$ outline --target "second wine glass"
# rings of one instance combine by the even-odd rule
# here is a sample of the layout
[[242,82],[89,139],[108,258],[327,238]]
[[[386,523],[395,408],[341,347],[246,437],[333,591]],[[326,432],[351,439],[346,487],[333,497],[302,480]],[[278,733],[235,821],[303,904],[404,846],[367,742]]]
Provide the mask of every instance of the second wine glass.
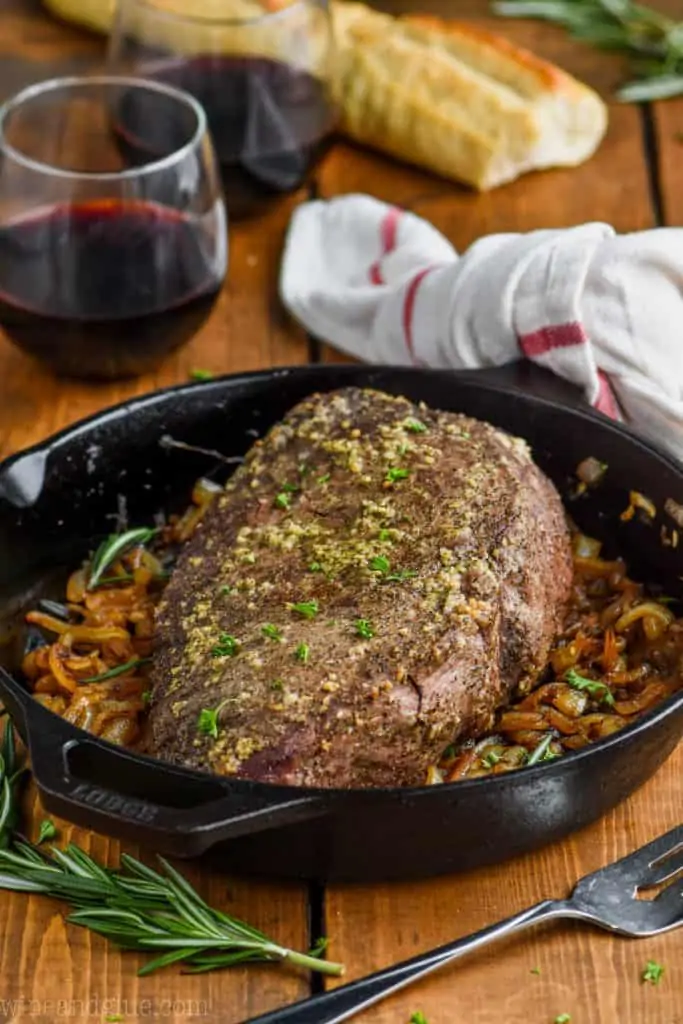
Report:
[[[190,14],[184,13],[182,0],[121,0],[109,45],[109,70],[147,77],[187,90],[199,100],[206,112],[221,170],[226,203],[231,216],[254,215],[275,198],[301,187],[328,147],[336,121],[336,110],[330,94],[333,53],[331,22],[326,0],[232,0],[228,4],[211,0],[197,0]],[[122,128],[146,158],[167,146],[166,136],[173,128],[160,118],[152,100],[127,108]],[[276,8],[265,4],[287,3]]]

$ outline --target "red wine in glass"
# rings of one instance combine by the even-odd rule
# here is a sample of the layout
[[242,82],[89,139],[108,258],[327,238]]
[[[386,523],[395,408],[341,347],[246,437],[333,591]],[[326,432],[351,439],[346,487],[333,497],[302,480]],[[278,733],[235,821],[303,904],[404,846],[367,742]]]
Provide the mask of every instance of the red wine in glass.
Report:
[[[210,313],[225,275],[227,263],[227,228],[216,163],[202,107],[189,95],[157,82],[121,76],[96,75],[47,80],[28,87],[0,107],[0,324],[11,341],[67,376],[108,379],[137,375],[154,369],[167,353],[189,340]],[[175,131],[168,145],[146,160],[126,161],[111,124],[123,98],[154,101]]]
[[9,337],[26,350],[68,375],[111,378],[140,374],[156,365],[165,353],[185,342],[208,316],[223,277],[195,220],[179,211],[150,202],[115,200],[57,204],[39,209],[0,224],[0,322]]
[[[179,58],[153,61],[142,67],[145,76],[191,93],[204,106],[219,163],[228,212],[237,217],[253,215],[276,198],[301,187],[330,145],[336,116],[326,83],[306,70],[264,57],[233,55],[199,55],[188,59]],[[129,159],[148,160],[171,146],[179,126],[165,114],[163,97],[130,93],[122,96],[115,121],[120,143]]]

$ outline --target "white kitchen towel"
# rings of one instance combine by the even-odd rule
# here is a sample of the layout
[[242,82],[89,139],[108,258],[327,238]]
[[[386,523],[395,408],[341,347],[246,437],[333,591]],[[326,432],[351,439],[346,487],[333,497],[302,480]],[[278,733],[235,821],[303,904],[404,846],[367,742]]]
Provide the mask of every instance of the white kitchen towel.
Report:
[[461,256],[432,225],[412,214],[363,195],[352,195],[304,204],[295,211],[287,235],[280,281],[281,298],[288,309],[310,332],[346,352],[368,362],[465,369],[501,365],[523,356],[581,387],[592,407],[613,418],[625,420],[683,461],[683,229],[666,228],[619,236],[607,224],[591,223],[568,229],[491,235],[477,241]]

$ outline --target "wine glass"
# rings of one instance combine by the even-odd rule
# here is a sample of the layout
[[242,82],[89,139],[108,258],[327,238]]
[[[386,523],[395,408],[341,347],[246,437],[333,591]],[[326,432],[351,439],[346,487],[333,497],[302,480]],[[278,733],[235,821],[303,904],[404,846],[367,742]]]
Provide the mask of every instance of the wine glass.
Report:
[[[120,0],[108,50],[109,70],[143,76],[187,90],[203,103],[219,161],[227,207],[231,216],[250,216],[279,196],[300,188],[329,146],[337,117],[329,86],[333,59],[331,19],[326,0],[296,0],[278,8],[271,6],[288,0],[228,0],[196,0],[189,15],[185,0]],[[142,150],[154,153],[164,146],[167,125],[159,120],[152,96],[127,111],[127,128]]]
[[[143,373],[156,366],[167,353],[187,341],[208,316],[225,275],[227,260],[226,216],[204,111],[194,98],[162,83],[132,78],[97,76],[54,79],[27,88],[0,107],[0,322],[11,341],[67,376],[110,379]],[[160,120],[169,125],[164,147],[142,162],[118,124],[128,106],[155,102]]]

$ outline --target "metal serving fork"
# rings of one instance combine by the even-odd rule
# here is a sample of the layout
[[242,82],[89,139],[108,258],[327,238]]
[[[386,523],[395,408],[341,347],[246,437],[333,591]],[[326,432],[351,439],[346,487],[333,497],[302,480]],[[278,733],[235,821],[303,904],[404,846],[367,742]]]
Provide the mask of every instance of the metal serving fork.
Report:
[[[581,879],[568,899],[543,901],[528,909],[470,935],[331,991],[253,1019],[246,1024],[339,1024],[381,1000],[462,956],[494,940],[554,918],[572,918],[584,920],[620,935],[634,937],[648,937],[671,930],[683,924],[683,824],[622,859]],[[653,899],[637,897],[645,890],[653,890],[668,883]]]

